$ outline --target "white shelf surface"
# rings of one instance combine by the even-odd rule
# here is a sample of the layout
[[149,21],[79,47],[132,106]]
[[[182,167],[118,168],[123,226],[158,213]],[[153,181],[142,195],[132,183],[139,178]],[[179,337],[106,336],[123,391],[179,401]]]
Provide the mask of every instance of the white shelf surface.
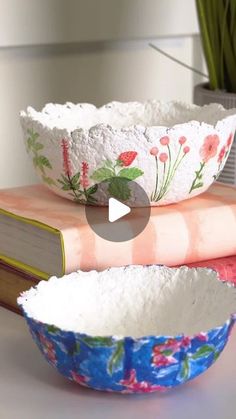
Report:
[[182,418],[195,419],[235,419],[236,411],[236,329],[232,334],[230,340],[223,353],[214,365],[204,374],[191,382],[164,394],[129,395],[109,394],[82,388],[59,375],[43,358],[32,339],[23,318],[0,307],[0,419],[117,419],[125,418],[134,419],[178,419]]

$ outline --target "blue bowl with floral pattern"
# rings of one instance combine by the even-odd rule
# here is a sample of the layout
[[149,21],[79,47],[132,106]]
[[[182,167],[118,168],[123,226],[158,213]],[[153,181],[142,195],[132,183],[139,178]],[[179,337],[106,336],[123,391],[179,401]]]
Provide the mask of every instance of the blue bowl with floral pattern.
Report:
[[233,285],[219,280],[216,271],[204,268],[169,268],[162,266],[135,266],[111,268],[101,272],[92,271],[86,272],[79,271],[60,278],[53,277],[47,281],[42,281],[35,287],[21,294],[18,299],[33,338],[44,357],[52,365],[64,376],[84,386],[103,391],[127,393],[143,393],[166,390],[184,383],[196,377],[208,369],[217,359],[227,343],[235,319],[236,305],[236,289]]

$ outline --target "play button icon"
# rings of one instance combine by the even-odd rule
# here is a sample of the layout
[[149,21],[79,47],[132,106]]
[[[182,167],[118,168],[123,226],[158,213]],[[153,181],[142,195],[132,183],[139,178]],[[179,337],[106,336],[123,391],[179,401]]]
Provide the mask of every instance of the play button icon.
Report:
[[[134,181],[129,181],[129,197],[126,201],[121,198],[124,197],[122,186],[122,184],[120,189],[113,188],[114,192],[113,197],[108,183],[109,182],[102,182],[97,185],[97,191],[93,196],[101,205],[85,205],[85,212],[87,220],[90,227],[97,235],[106,240],[114,242],[120,242],[132,240],[144,230],[149,220],[150,214],[150,202],[146,193],[139,184]],[[137,207],[135,200],[142,205]],[[127,184],[123,187],[127,189]]]
[[108,216],[109,222],[114,222],[118,220],[131,212],[131,208],[126,205],[122,203],[114,198],[109,198]]

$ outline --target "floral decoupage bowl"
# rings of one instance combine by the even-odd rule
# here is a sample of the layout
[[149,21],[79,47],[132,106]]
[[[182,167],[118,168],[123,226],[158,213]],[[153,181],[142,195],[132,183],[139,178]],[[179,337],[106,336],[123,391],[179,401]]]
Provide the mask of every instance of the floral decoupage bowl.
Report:
[[[152,206],[165,205],[184,200],[204,192],[218,176],[224,165],[230,151],[236,127],[236,109],[226,110],[219,104],[211,104],[202,107],[175,102],[164,103],[153,100],[144,103],[134,102],[127,103],[113,102],[98,108],[90,104],[47,104],[40,113],[30,107],[21,113],[21,120],[26,146],[40,179],[57,194],[83,204],[106,205],[110,196],[122,201],[131,206],[147,206],[148,201]],[[133,181],[139,184],[147,194],[148,200],[144,203],[135,189],[131,187]],[[104,188],[98,187],[102,181]]]
[[216,360],[225,346],[235,319],[236,305],[236,288],[219,280],[216,272],[206,268],[170,268],[155,265],[145,266],[134,265],[120,268],[111,268],[99,273],[95,271],[85,272],[79,271],[60,278],[53,277],[47,281],[42,281],[35,287],[21,294],[18,299],[33,338],[47,361],[66,377],[80,384],[97,390],[129,393],[163,391],[187,382],[207,370]]

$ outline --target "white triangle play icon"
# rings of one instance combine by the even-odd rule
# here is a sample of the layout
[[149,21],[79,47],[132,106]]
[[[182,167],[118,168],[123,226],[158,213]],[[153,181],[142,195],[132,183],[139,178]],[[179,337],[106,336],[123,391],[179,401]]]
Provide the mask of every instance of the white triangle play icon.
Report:
[[128,206],[113,198],[109,198],[109,203],[108,216],[109,222],[113,222],[123,217],[129,213],[131,212],[131,210]]

